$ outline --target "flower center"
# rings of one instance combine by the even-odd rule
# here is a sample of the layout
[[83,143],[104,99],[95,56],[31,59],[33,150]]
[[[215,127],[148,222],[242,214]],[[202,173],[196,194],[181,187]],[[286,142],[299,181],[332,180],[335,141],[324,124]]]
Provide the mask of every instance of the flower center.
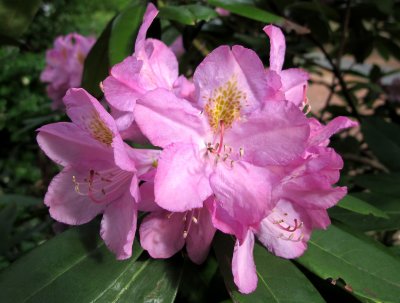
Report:
[[272,218],[272,222],[276,227],[282,231],[279,235],[280,239],[289,241],[298,242],[302,240],[304,236],[303,231],[302,233],[303,222],[300,221],[296,218],[293,219],[293,221],[287,219],[288,214],[286,213],[281,213],[276,209],[272,212],[279,216],[279,219],[275,218]]
[[93,113],[92,118],[88,124],[88,129],[93,137],[98,141],[103,143],[108,146],[111,146],[113,139],[113,133],[101,119],[97,112]]
[[213,129],[216,134],[220,128],[221,120],[226,129],[231,127],[234,121],[240,117],[240,112],[243,103],[246,99],[246,94],[238,89],[237,80],[234,76],[232,79],[227,82],[223,85],[214,90],[211,96],[209,97],[205,106],[205,113],[207,114],[209,123]]
[[93,169],[89,170],[88,175],[79,181],[77,176],[72,176],[72,181],[74,185],[74,189],[76,193],[80,195],[89,197],[90,200],[95,203],[99,203],[108,202],[118,197],[121,193],[120,188],[130,181],[131,173],[114,168],[107,170],[101,171],[97,171]]

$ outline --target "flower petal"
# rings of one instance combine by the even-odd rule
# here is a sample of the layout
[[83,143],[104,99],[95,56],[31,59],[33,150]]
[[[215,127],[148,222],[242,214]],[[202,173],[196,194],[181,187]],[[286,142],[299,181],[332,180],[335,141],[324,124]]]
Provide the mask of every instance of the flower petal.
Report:
[[195,210],[194,212],[197,216],[197,223],[192,222],[186,240],[186,249],[188,253],[189,257],[194,263],[199,264],[204,262],[208,254],[214,235],[216,230],[212,223],[210,215],[207,208],[203,207],[197,211]]
[[145,95],[137,104],[135,110],[135,118],[136,122],[147,138],[156,146],[165,147],[171,143],[186,142],[202,142],[207,129],[207,122],[198,109],[196,109],[186,100],[177,98],[173,93],[163,89],[158,89]]
[[213,174],[211,175],[210,180],[211,187],[216,197],[216,200],[220,202],[220,205],[233,220],[238,222],[246,227],[257,225],[265,216],[268,211],[272,209],[271,200],[271,186],[269,180],[269,173],[267,169],[255,166],[245,162],[234,162],[232,167],[223,163],[218,163]]
[[147,250],[151,257],[156,258],[169,258],[182,249],[185,243],[185,240],[183,236],[184,226],[184,213],[171,213],[164,211],[160,212],[154,212],[145,217],[140,226],[140,242],[142,247]]
[[285,54],[286,48],[285,38],[281,30],[277,27],[272,25],[264,26],[264,32],[269,36],[270,42],[270,69],[279,72],[282,70],[283,63],[285,58]]
[[[275,208],[270,215],[261,222],[259,231],[257,232],[257,236],[261,243],[270,251],[277,256],[285,258],[297,258],[307,249],[307,242],[311,233],[311,223],[306,211],[296,205],[284,200],[280,200]],[[286,227],[289,230],[285,230]]]
[[109,204],[105,210],[101,224],[101,228],[100,233],[108,248],[115,253],[118,260],[128,259],[132,253],[132,247],[136,231],[137,219],[137,211],[135,207],[134,199],[128,190],[121,198]]
[[300,106],[304,100],[303,93],[306,85],[309,78],[309,74],[305,71],[301,69],[296,68],[292,68],[281,71],[280,75],[282,83],[282,90],[284,93],[286,100],[291,102],[295,104],[296,106]]
[[175,212],[181,212],[195,208],[201,208],[204,202],[212,193],[208,179],[209,173],[207,170],[206,162],[200,156],[196,146],[188,144],[172,144],[164,149],[159,159],[157,171],[155,178],[155,193],[156,203],[163,208]]
[[150,26],[156,17],[158,13],[158,9],[153,5],[155,4],[149,3],[147,7],[143,17],[143,21],[141,26],[139,29],[136,40],[135,45],[135,49],[136,49],[141,46],[141,44],[145,41],[147,32]]
[[253,257],[254,241],[254,234],[250,231],[248,231],[246,236],[241,245],[237,239],[234,249],[232,264],[232,270],[234,278],[234,281],[238,288],[241,293],[247,294],[252,292],[256,289],[258,280],[257,276],[256,269]]
[[101,143],[89,136],[73,123],[65,122],[59,122],[46,125],[38,129],[37,141],[40,147],[46,154],[50,158],[55,162],[63,166],[80,162],[81,161],[89,160],[93,158],[94,153],[98,159],[106,160],[112,158],[111,150],[109,150]]
[[60,222],[71,225],[78,225],[86,223],[90,221],[105,209],[106,205],[107,204],[95,203],[86,195],[82,195],[77,192],[72,177],[81,175],[83,173],[77,171],[70,167],[66,167],[59,174],[54,177],[49,186],[48,190],[44,199],[44,203],[50,208],[49,211],[52,218]]
[[247,114],[252,111],[262,106],[265,94],[267,83],[263,64],[255,52],[241,46],[234,46],[231,51],[230,46],[220,46],[209,54],[197,68],[193,78],[196,88],[196,98],[200,107],[204,108],[209,99],[215,97],[218,93],[217,89],[222,89],[230,80],[234,85],[234,89],[238,91],[244,97],[240,99],[241,105],[241,113]]
[[307,119],[299,109],[290,102],[282,101],[269,101],[261,111],[256,111],[245,120],[236,122],[234,126],[226,132],[225,139],[226,143],[230,146],[238,153],[240,149],[244,149],[242,159],[259,166],[272,165],[282,165],[290,162],[302,155],[305,149],[307,139],[309,135],[309,127]]
[[140,196],[141,198],[138,204],[138,210],[142,211],[147,212],[161,211],[162,209],[155,203],[154,186],[154,182],[144,182],[139,188],[140,192]]

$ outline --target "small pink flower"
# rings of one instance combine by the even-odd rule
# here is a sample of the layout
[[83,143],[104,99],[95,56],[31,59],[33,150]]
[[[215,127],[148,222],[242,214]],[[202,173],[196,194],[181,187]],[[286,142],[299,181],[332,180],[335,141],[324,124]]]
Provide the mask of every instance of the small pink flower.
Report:
[[215,8],[215,10],[218,14],[219,15],[222,17],[225,17],[230,16],[230,11],[224,9],[220,7],[216,7],[218,8]]
[[[136,229],[137,205],[139,198],[137,173],[146,174],[151,168],[151,158],[157,157],[156,153],[144,151],[137,151],[132,149],[122,141],[113,119],[98,102],[83,89],[70,89],[64,98],[67,113],[73,122],[62,122],[46,125],[40,128],[37,140],[43,151],[54,161],[65,168],[52,180],[45,198],[45,203],[49,208],[51,216],[56,220],[66,224],[75,225],[83,224],[91,220],[99,214],[103,214],[101,225],[101,235],[110,250],[114,252],[118,259],[125,259],[131,256],[133,242]],[[143,160],[139,162],[139,155]]]
[[146,38],[146,34],[148,29],[158,13],[156,7],[150,3],[147,8],[135,44],[135,51],[133,55],[128,57],[113,67],[110,72],[110,76],[105,79],[103,83],[105,96],[112,108],[112,114],[115,118],[119,129],[123,134],[124,138],[135,139],[143,142],[144,139],[134,122],[133,111],[137,100],[142,97],[146,93],[158,88],[164,88],[175,92],[178,96],[187,97],[193,93],[195,87],[184,76],[178,77],[178,62],[175,55],[171,49],[161,41],[156,39]]
[[57,37],[54,43],[54,48],[47,51],[46,54],[46,66],[42,73],[40,78],[42,82],[48,83],[47,88],[47,92],[49,96],[53,101],[52,107],[55,109],[63,107],[62,99],[69,88],[79,87],[81,83],[84,61],[91,48],[95,42],[95,38],[82,36],[76,33],[72,33],[65,36],[61,36]]

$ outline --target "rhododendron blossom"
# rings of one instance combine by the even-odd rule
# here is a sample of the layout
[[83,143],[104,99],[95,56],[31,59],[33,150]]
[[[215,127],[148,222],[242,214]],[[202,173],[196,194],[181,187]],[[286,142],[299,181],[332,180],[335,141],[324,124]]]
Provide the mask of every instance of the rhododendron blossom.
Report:
[[53,109],[62,108],[63,106],[62,99],[69,88],[75,88],[80,86],[82,78],[84,61],[87,55],[95,42],[95,37],[85,37],[76,33],[72,33],[65,36],[61,36],[57,37],[54,43],[54,48],[47,51],[46,54],[46,66],[41,75],[40,78],[42,82],[48,83],[46,91],[47,90],[48,95],[53,102],[52,107]]
[[63,122],[46,125],[40,128],[37,140],[43,151],[54,161],[65,168],[56,176],[51,183],[45,198],[45,203],[49,208],[51,216],[58,221],[72,225],[83,224],[93,219],[97,214],[104,213],[101,225],[101,235],[107,245],[116,255],[118,259],[125,259],[131,255],[132,245],[136,229],[137,205],[139,198],[137,172],[144,175],[151,167],[146,159],[150,160],[156,151],[145,151],[141,152],[143,160],[138,163],[139,169],[134,164],[138,162],[137,152],[124,143],[119,134],[114,121],[97,100],[92,97],[82,89],[70,89],[64,99],[67,112],[73,123]]

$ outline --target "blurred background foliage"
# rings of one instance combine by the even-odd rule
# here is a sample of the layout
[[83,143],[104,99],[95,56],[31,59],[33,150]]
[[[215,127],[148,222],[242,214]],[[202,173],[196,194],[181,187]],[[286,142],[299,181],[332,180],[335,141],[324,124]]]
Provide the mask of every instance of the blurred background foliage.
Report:
[[[305,1],[283,0],[240,0],[174,1],[158,0],[160,22],[153,25],[150,34],[170,44],[181,34],[186,51],[180,59],[180,72],[190,77],[195,68],[210,51],[222,44],[241,44],[255,50],[268,67],[269,41],[261,29],[266,23],[274,23],[285,30],[287,45],[285,68],[302,67],[311,73],[308,95],[311,105],[311,115],[325,122],[339,115],[350,116],[362,123],[360,128],[347,131],[333,138],[331,144],[344,158],[345,163],[340,184],[348,186],[350,195],[330,210],[330,215],[341,231],[350,228],[354,239],[364,239],[363,232],[386,246],[397,259],[400,254],[400,48],[400,0],[311,0]],[[35,129],[44,124],[67,119],[62,112],[53,112],[39,76],[44,67],[45,50],[51,47],[56,36],[72,32],[99,37],[110,20],[119,12],[125,13],[132,0],[113,0],[101,1],[55,0],[51,1],[32,1],[32,10],[26,13],[27,19],[33,17],[26,29],[19,25],[23,33],[11,35],[6,26],[0,29],[0,167],[0,268],[6,267],[24,254],[66,228],[50,219],[42,200],[48,184],[58,169],[40,152],[35,140]],[[204,266],[198,267],[185,262],[178,277],[184,276],[186,283],[181,283],[176,301],[187,302],[219,302],[228,298],[227,291],[218,292],[224,283],[217,267],[216,257],[213,253]],[[351,295],[351,286],[336,277],[324,280],[311,266],[305,257],[296,264],[328,302],[359,302]],[[83,86],[99,97],[98,82],[105,77],[111,65],[122,58],[110,55],[105,61],[108,65],[99,70],[89,66],[101,59],[92,51],[85,67],[85,75],[96,75],[83,80]],[[101,43],[110,47],[126,47],[130,42],[115,33],[114,40],[105,34]],[[220,16],[214,11],[214,7],[221,7],[233,12],[228,16]],[[10,0],[0,2],[0,15],[7,11]]]

